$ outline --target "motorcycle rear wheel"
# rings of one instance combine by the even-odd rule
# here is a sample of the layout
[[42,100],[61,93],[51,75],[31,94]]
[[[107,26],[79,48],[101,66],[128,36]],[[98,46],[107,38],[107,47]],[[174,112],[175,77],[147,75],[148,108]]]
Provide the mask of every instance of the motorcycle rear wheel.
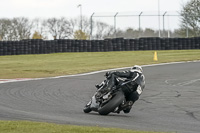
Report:
[[118,91],[120,92],[116,92],[116,93],[110,101],[103,106],[98,109],[98,113],[101,115],[107,115],[111,112],[115,110],[114,109],[118,107],[124,100],[125,99],[124,94],[122,91]]

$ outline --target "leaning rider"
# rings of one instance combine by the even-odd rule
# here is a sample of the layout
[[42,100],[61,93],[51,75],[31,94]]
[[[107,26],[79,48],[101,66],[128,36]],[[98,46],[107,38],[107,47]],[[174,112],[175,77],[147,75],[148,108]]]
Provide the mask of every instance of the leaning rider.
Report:
[[[145,86],[145,78],[143,74],[143,71],[141,66],[135,65],[130,70],[121,72],[117,71],[113,72],[107,72],[105,76],[109,79],[111,80],[111,85],[112,87],[116,87],[117,85],[121,83],[126,83],[127,81],[127,84],[126,84],[121,87],[125,95],[126,101],[126,103],[120,106],[120,107],[117,112],[118,114],[122,109],[124,112],[125,113],[129,113],[131,109],[133,104],[138,100]],[[98,85],[95,86],[98,88],[100,88],[102,84]]]

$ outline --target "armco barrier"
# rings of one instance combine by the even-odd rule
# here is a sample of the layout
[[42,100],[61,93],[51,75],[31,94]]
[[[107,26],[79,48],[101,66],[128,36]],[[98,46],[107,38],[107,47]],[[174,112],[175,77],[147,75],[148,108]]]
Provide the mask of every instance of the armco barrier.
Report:
[[195,49],[200,49],[200,37],[190,38],[161,38],[155,37],[157,38],[145,38],[131,39],[117,38],[113,39],[97,40],[75,40],[69,39],[49,40],[33,39],[29,40],[13,41],[0,41],[0,55],[10,55],[31,54],[46,54],[50,53],[69,52],[96,52],[117,51],[125,51],[146,50],[174,50]]

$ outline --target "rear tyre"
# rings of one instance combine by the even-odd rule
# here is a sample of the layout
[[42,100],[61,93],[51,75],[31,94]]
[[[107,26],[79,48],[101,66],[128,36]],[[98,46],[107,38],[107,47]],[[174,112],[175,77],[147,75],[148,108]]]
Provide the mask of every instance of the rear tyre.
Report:
[[120,105],[123,101],[125,97],[124,98],[124,93],[121,91],[117,92],[116,93],[110,101],[106,104],[98,109],[99,114],[102,115],[107,115],[111,112],[115,110],[114,109]]

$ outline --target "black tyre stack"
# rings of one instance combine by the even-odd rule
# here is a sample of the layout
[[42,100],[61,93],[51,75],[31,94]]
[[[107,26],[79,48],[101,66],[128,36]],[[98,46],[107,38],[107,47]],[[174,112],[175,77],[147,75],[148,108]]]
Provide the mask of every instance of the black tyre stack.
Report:
[[114,50],[113,45],[113,40],[112,39],[108,39],[108,51],[114,51],[113,48]]
[[167,49],[167,45],[169,45],[169,41],[168,38],[161,38],[161,41],[159,50],[165,50],[165,46]]
[[197,38],[196,36],[194,39],[195,45],[195,49],[200,49],[200,37]]
[[38,39],[34,41],[35,45],[35,54],[39,54],[40,52],[40,40]]
[[143,49],[146,50],[150,49],[151,51],[152,47],[152,44],[150,39],[149,38],[145,38],[144,43]]
[[58,53],[58,45],[57,40],[52,40],[52,49],[53,53]]
[[173,50],[175,46],[174,41],[172,38],[169,38],[169,45],[168,49],[166,47],[165,50],[170,50],[173,48]]
[[181,43],[182,49],[183,51],[185,48],[184,44],[184,40],[182,39],[180,39],[178,38],[180,45]]
[[0,41],[0,55],[4,55],[3,52],[3,43],[4,42]]
[[91,41],[89,40],[87,40],[87,52],[92,52],[92,48]]
[[195,46],[192,40],[192,38],[188,38],[187,41],[188,44],[190,45],[191,49],[195,49]]
[[179,38],[173,38],[175,39],[175,43],[178,47],[177,50],[182,50],[183,49],[183,45],[181,39]]
[[29,54],[29,40],[22,40],[24,43],[24,54]]
[[75,40],[71,40],[70,43],[71,41],[70,46],[70,52],[74,52],[75,50]]
[[139,38],[139,50],[144,50],[145,38]]
[[31,54],[36,54],[36,40],[31,40],[30,44],[31,46]]
[[182,38],[184,47],[186,48],[184,49],[191,49],[191,45],[188,43],[188,39],[186,38]]
[[91,49],[91,52],[94,52],[94,40],[91,40],[90,43],[91,47],[90,51]]
[[96,40],[94,47],[95,47],[95,52],[100,52],[100,44],[99,40]]
[[12,43],[11,45],[12,42],[11,41],[7,41],[7,49],[6,53],[7,55],[11,55],[11,47]]
[[200,49],[200,37],[188,38],[160,38],[156,37],[154,38],[150,38],[146,37],[148,38],[131,39],[115,38],[116,39],[94,40],[74,40],[70,39],[50,40],[32,39],[32,40],[10,41],[0,41],[0,55],[10,55],[31,54],[45,54],[49,53],[68,52],[90,52],[123,51],[144,50],[172,50],[193,49]]
[[170,45],[169,50],[178,50],[178,40],[174,39],[175,38],[170,38]]
[[144,48],[144,50],[152,50],[153,48],[153,41],[155,41],[155,39],[153,40],[149,39],[151,38],[146,38]]
[[82,40],[83,46],[83,51],[81,52],[87,52],[88,42],[87,40]]
[[124,51],[125,49],[124,43],[124,39],[122,38],[116,38],[116,51]]
[[117,51],[117,44],[116,39],[112,39],[112,43],[113,51]]
[[130,51],[130,39],[125,39],[124,42],[124,51]]
[[67,49],[66,52],[72,52],[72,40],[68,39],[69,40],[66,40]]
[[59,53],[63,52],[64,39],[63,41],[63,39],[59,39],[58,42],[58,51]]
[[2,47],[3,51],[3,55],[7,55],[7,43],[6,42],[8,41],[3,41],[2,43],[3,49]]
[[191,41],[194,46],[194,49],[199,49],[199,38],[191,38]]
[[44,41],[42,40],[38,40],[38,46],[39,46],[38,50],[38,54],[44,54]]
[[156,37],[156,41],[157,45],[155,47],[156,50],[161,50],[161,42],[162,44],[161,38]]
[[103,48],[105,52],[109,51],[108,48],[108,39],[104,39],[106,40],[103,40],[102,44],[103,42]]
[[19,41],[14,41],[14,49],[13,47],[14,51],[15,56],[16,55],[20,55],[20,46],[21,46]]
[[80,52],[79,47],[80,49],[80,45],[79,40],[75,40],[75,51],[73,52]]
[[18,43],[19,45],[18,50],[19,48],[19,55],[26,53],[25,52],[25,48],[24,50],[25,45],[23,41],[19,41]]
[[104,52],[105,50],[104,41],[102,40],[100,40],[100,48],[101,52]]
[[131,39],[129,40],[130,46],[130,51],[131,51],[135,50],[135,46],[134,48],[135,43],[135,39]]
[[63,39],[62,42],[62,52],[69,52],[67,51],[68,49],[68,44],[66,43],[68,43],[66,39]]
[[83,40],[76,40],[76,51],[74,52],[83,52]]

